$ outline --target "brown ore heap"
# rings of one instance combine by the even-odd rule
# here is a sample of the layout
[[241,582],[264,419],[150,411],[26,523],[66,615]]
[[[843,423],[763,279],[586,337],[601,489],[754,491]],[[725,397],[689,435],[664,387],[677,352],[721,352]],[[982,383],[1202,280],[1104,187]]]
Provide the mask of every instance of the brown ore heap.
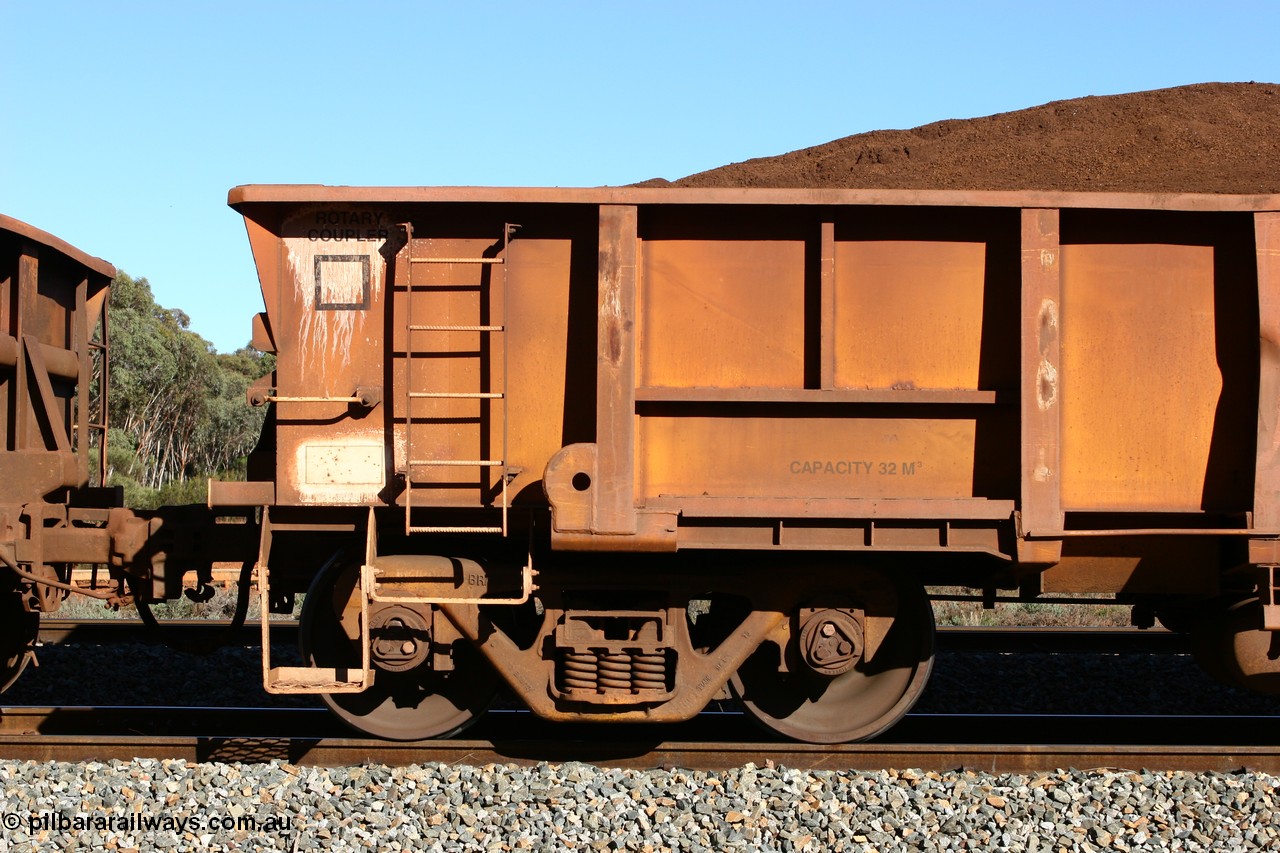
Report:
[[1280,192],[1280,85],[1267,83],[1206,83],[1158,90],[1058,101],[1027,109],[966,120],[946,120],[907,130],[880,130],[855,135],[781,155],[735,163],[670,182],[655,178],[640,186],[727,187],[790,187],[1093,191],[1268,194]]

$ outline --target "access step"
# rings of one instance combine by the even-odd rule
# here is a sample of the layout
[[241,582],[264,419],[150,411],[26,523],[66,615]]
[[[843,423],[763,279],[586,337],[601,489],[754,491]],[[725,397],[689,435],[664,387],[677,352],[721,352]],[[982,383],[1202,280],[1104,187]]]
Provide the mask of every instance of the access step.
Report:
[[367,682],[363,679],[363,674],[359,669],[292,666],[272,667],[268,672],[265,685],[268,692],[275,693],[353,693],[362,692],[373,681],[373,672],[369,671],[369,678]]

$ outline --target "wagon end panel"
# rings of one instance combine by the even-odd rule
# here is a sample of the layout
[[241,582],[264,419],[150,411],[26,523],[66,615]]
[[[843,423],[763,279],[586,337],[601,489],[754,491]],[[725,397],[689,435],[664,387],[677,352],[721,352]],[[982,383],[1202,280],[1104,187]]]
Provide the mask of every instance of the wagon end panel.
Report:
[[278,355],[272,385],[254,389],[255,401],[274,405],[266,451],[273,459],[273,492],[250,487],[244,493],[281,506],[404,506],[407,527],[473,527],[507,505],[546,506],[541,480],[548,461],[561,447],[595,438],[596,207],[559,204],[522,205],[515,198],[447,203],[428,198],[383,197],[376,192],[300,187],[233,190],[233,204],[245,216],[267,310],[254,323],[255,336]]
[[244,213],[263,291],[266,315],[255,323],[255,336],[277,353],[277,367],[270,386],[254,389],[254,402],[274,406],[275,503],[282,505],[362,505],[379,501],[388,481],[389,462],[383,415],[385,305],[390,262],[398,246],[393,213],[383,205],[342,202],[245,206]]
[[100,445],[103,417],[90,415],[91,385],[102,387],[101,358],[94,355],[114,268],[102,260],[88,256],[53,236],[14,219],[0,216],[0,443],[0,478],[6,485],[3,503],[40,502],[56,490],[89,486],[91,443]]

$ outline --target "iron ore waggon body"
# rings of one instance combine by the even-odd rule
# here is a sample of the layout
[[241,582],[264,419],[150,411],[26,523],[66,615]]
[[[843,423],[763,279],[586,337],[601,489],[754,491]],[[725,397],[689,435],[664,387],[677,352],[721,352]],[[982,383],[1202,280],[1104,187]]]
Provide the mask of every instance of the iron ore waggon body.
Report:
[[111,548],[142,599],[175,596],[183,560],[213,523],[251,538],[264,614],[309,589],[301,611],[305,667],[262,666],[268,691],[321,693],[341,717],[371,734],[413,739],[454,731],[482,711],[502,682],[537,713],[552,720],[667,721],[690,717],[728,689],[767,727],[796,738],[826,742],[867,738],[893,724],[916,700],[931,670],[933,621],[925,585],[1111,595],[1134,604],[1136,617],[1195,632],[1200,659],[1220,678],[1280,693],[1269,649],[1280,619],[1274,595],[1280,530],[1280,197],[1246,196],[807,190],[392,188],[248,186],[232,190],[229,203],[245,217],[267,309],[254,320],[254,346],[277,355],[277,369],[249,394],[270,411],[245,483],[211,483],[209,516],[117,517],[117,530],[147,528],[146,546]]
[[[107,415],[109,391],[108,296],[115,268],[28,224],[0,214],[0,565],[0,691],[11,685],[34,657],[40,614],[54,612],[71,591],[92,596],[118,606],[166,599],[182,596],[185,570],[193,568],[207,590],[214,560],[243,560],[247,582],[259,533],[252,512],[214,511],[206,507],[170,507],[139,513],[122,506],[122,489],[101,486],[107,478]],[[78,565],[95,566],[90,586],[73,583],[72,568]]]
[[87,255],[54,236],[15,219],[0,214],[0,559],[5,567],[0,578],[0,690],[12,684],[29,661],[41,610],[55,609],[64,592],[47,583],[69,580],[55,570],[72,524],[106,522],[103,496],[90,489],[90,431],[105,437],[105,397],[91,401],[91,386],[100,382],[105,364],[101,339],[108,289],[116,270],[107,262]]

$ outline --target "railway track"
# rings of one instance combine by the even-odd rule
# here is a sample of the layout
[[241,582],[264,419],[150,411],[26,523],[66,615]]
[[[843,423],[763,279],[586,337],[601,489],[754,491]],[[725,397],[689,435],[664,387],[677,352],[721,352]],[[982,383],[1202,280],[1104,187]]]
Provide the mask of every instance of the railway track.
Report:
[[[680,726],[547,726],[524,712],[493,712],[458,739],[403,743],[356,738],[323,710],[264,708],[14,708],[0,710],[0,759],[75,761],[146,758],[254,762],[276,760],[302,765],[339,766],[369,762],[396,765],[431,762],[478,764],[583,761],[606,767],[632,768],[677,767],[711,770],[772,763],[800,769],[869,770],[897,767],[942,772],[959,768],[996,773],[1040,773],[1068,767],[1229,772],[1247,770],[1280,773],[1280,742],[1276,717],[1149,717],[910,715],[888,736],[867,744],[821,745],[759,740],[761,733],[742,713],[709,713]],[[1215,743],[1182,744],[1187,731],[1227,733]],[[1110,743],[1098,744],[1093,738],[1100,729],[1109,733]]]
[[[1187,637],[1166,630],[1126,628],[1110,629],[1043,627],[990,627],[944,626],[937,629],[937,646],[940,651],[1183,654],[1189,651]],[[101,645],[117,643],[162,643],[163,639],[140,620],[122,619],[61,620],[47,618],[41,622],[39,640],[42,645],[82,644]],[[187,619],[166,621],[161,624],[173,639],[192,641],[219,636],[226,632],[229,623],[214,620]],[[260,627],[256,623],[244,625],[226,639],[238,645],[253,646],[261,643]],[[272,625],[273,640],[296,644],[298,623],[290,620],[280,620]]]
[[[645,768],[665,766],[719,769],[771,762],[799,769],[876,769],[902,766],[942,772],[960,767],[991,772],[1047,772],[1062,767],[1112,767],[1229,772],[1244,769],[1280,772],[1280,722],[1274,717],[993,715],[912,714],[874,743],[828,746],[774,740],[740,712],[707,713],[686,724],[661,726],[548,724],[523,711],[491,711],[459,739],[400,743],[356,737],[324,708],[82,707],[13,707],[0,709],[0,758],[73,761],[150,757],[208,761],[279,761],[328,766],[373,762],[393,765],[434,761],[466,764],[583,761],[610,767]],[[938,631],[939,651],[1143,654],[1185,654],[1186,638],[1163,630],[944,627]],[[45,620],[40,629],[44,645],[158,643],[161,639],[138,620]],[[192,641],[225,633],[226,623],[184,619],[164,624],[171,638]],[[272,627],[275,640],[296,643],[297,622],[283,620]],[[262,639],[256,624],[234,632],[231,642],[253,647]],[[1184,744],[1187,732],[1211,732],[1214,743]],[[1097,743],[1098,732],[1106,732],[1107,743]]]
[[[187,642],[225,636],[226,642],[248,646],[260,645],[261,629],[256,621],[246,623],[227,636],[229,622],[219,620],[195,619],[162,620],[161,625],[164,635],[149,629],[141,619],[98,619],[76,620],[46,619],[41,622],[38,643],[42,645],[61,645],[73,643],[87,645],[107,645],[119,643],[146,644],[163,644],[165,636]],[[273,639],[284,642],[297,643],[297,621],[283,619],[272,623]]]

